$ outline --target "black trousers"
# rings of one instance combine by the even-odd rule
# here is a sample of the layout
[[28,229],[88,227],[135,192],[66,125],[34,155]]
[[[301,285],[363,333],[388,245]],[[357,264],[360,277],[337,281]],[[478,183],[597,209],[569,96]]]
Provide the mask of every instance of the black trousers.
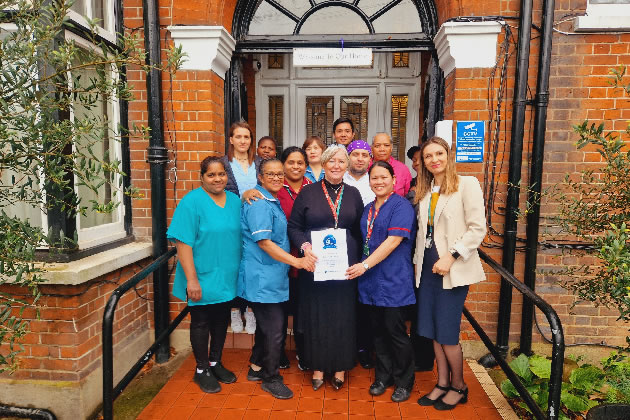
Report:
[[370,322],[368,322],[369,318],[370,305],[366,305],[358,301],[356,305],[357,316],[356,321],[357,351],[365,351],[372,352],[374,337]]
[[299,321],[298,316],[298,289],[297,291],[298,283],[298,279],[289,277],[289,301],[284,303],[285,314],[284,312],[283,338],[281,348],[282,352],[285,352],[288,324],[288,319],[289,315],[293,315],[293,335],[296,348],[296,353],[304,365],[305,361],[303,358],[303,342],[304,340],[303,333],[299,332],[297,326]]
[[405,319],[405,307],[381,307],[369,305],[369,313],[374,339],[374,347],[376,356],[375,379],[386,384],[393,381],[396,386],[411,390],[414,383],[414,367],[413,350],[410,338],[407,334]]
[[250,362],[254,364],[262,367],[263,375],[263,381],[271,381],[279,377],[279,365],[284,335],[282,329],[284,325],[284,303],[261,303],[251,302],[251,306],[255,315],[257,324]]
[[209,362],[219,362],[221,359],[227,333],[227,329],[230,317],[231,302],[224,302],[215,304],[190,306],[191,323],[190,326],[190,340],[198,369],[205,369],[209,367]]

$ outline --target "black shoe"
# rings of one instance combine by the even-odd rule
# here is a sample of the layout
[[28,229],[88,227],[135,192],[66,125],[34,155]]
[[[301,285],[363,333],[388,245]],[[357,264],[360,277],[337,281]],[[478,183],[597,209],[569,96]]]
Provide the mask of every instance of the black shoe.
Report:
[[201,390],[206,393],[216,393],[221,391],[221,387],[217,380],[214,376],[210,368],[205,368],[202,373],[195,372],[194,378],[194,382],[198,384]]
[[308,371],[312,369],[303,361],[298,357],[300,356],[296,356],[297,362],[297,366],[300,371]]
[[279,364],[279,368],[282,369],[286,369],[290,368],[290,362],[286,355],[286,354],[283,353],[281,356]]
[[263,390],[269,393],[274,397],[278,399],[289,399],[293,397],[293,392],[283,383],[282,379],[275,379],[271,381],[264,381],[261,386]]
[[437,410],[445,411],[454,409],[458,404],[463,404],[467,402],[468,398],[468,388],[464,389],[459,389],[452,387],[449,389],[458,393],[463,396],[454,404],[448,404],[443,402],[442,397],[434,404],[434,408]]
[[408,389],[401,387],[396,387],[391,397],[391,401],[398,403],[403,402],[409,399],[411,393]]
[[369,389],[369,393],[374,396],[378,396],[383,394],[386,390],[389,387],[393,385],[393,383],[389,382],[391,383],[386,384],[381,381],[377,380],[375,380],[371,385]]
[[331,378],[331,383],[332,387],[336,390],[340,390],[343,386],[344,384],[344,380],[341,380],[333,376],[332,380]]
[[250,381],[261,381],[263,378],[263,374],[262,369],[255,371],[250,367],[248,372],[247,375],[247,379]]
[[321,387],[324,383],[324,380],[322,379],[312,379],[312,386],[314,391],[316,391],[321,388]]
[[364,350],[360,351],[359,350],[357,357],[360,365],[365,369],[370,369],[374,367],[374,364],[371,358],[370,353],[369,351]]
[[438,384],[436,384],[435,387],[443,391],[446,391],[441,396],[434,400],[435,399],[430,399],[427,394],[423,396],[417,401],[419,405],[424,406],[431,406],[435,405],[438,400],[450,390],[450,387],[446,386],[441,386]]
[[230,371],[223,366],[221,362],[216,362],[215,366],[211,366],[210,369],[215,377],[216,377],[217,381],[222,383],[229,384],[236,382],[237,379],[234,373]]

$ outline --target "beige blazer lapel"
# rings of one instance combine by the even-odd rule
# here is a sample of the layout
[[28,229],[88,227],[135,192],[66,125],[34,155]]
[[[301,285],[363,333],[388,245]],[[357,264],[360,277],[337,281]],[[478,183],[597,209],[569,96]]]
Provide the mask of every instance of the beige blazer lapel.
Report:
[[437,205],[436,206],[434,218],[434,226],[437,226],[437,224],[442,213],[448,202],[452,196],[452,194],[444,195],[446,194],[440,194]]

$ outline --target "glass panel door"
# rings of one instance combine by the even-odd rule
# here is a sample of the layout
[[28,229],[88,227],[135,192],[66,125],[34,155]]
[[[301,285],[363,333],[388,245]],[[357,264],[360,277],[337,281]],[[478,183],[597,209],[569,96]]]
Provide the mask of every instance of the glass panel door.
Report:
[[399,161],[405,161],[406,149],[407,116],[408,99],[408,95],[391,95],[391,135],[393,147],[392,154]]
[[305,113],[306,115],[306,138],[313,136],[317,136],[321,138],[327,146],[333,143],[332,129],[334,109],[333,106],[334,97],[328,96],[323,97],[309,96],[306,99]]
[[334,140],[332,129],[333,122],[338,118],[343,117],[350,118],[353,122],[357,133],[355,138],[369,141],[378,131],[384,131],[383,110],[378,110],[378,87],[373,85],[364,87],[342,87],[338,86],[302,87],[297,87],[297,107],[296,111],[297,145],[301,146],[303,142],[308,136],[317,135],[328,145],[333,144]]
[[365,96],[361,96],[359,97],[341,97],[341,117],[351,119],[354,124],[357,139],[367,139],[368,133],[368,107],[369,97]]

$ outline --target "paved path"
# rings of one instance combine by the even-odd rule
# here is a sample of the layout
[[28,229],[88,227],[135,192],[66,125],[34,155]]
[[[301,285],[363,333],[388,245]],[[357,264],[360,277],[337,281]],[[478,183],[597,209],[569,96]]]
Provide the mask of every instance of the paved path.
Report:
[[317,391],[311,390],[311,373],[298,371],[293,352],[288,352],[291,362],[291,368],[281,371],[285,382],[293,391],[295,395],[291,400],[277,400],[262,390],[260,384],[246,380],[250,350],[226,349],[223,356],[223,364],[239,377],[236,383],[222,386],[222,391],[215,394],[204,394],[192,380],[195,364],[192,354],[138,417],[143,420],[154,419],[181,420],[244,419],[264,420],[305,419],[331,420],[342,419],[441,419],[464,420],[503,420],[469,367],[465,364],[465,379],[470,391],[468,403],[457,406],[454,410],[443,412],[430,407],[421,407],[416,402],[418,398],[431,390],[436,381],[436,372],[416,372],[415,391],[409,401],[394,404],[390,399],[393,389],[378,397],[372,397],[367,391],[373,379],[374,370],[365,370],[358,366],[346,375],[346,385],[337,392],[328,383]]

